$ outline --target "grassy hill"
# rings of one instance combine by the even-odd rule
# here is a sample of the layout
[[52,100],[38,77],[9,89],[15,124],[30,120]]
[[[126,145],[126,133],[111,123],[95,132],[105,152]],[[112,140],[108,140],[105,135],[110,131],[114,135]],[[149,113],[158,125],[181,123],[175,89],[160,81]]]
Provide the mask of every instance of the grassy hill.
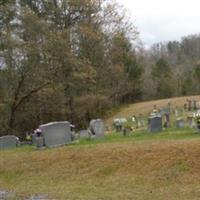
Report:
[[128,137],[112,134],[103,139],[91,141],[84,140],[77,144],[54,149],[47,149],[43,151],[37,150],[33,147],[24,147],[16,150],[0,151],[0,190],[14,191],[16,195],[15,199],[20,199],[33,195],[46,195],[50,198],[54,199],[69,200],[114,200],[129,199],[146,200],[181,199],[185,200],[192,199],[198,199],[200,195],[200,165],[199,161],[200,157],[200,135],[189,129],[179,130],[171,129],[159,134],[151,134],[143,132],[137,132],[133,133]]
[[[76,144],[54,149],[38,150],[34,147],[24,147],[13,150],[0,151],[0,190],[13,192],[15,195],[11,200],[22,200],[33,195],[43,195],[48,197],[48,199],[69,200],[133,200],[150,200],[154,199],[159,200],[175,200],[179,199],[186,200],[193,200],[199,199],[200,195],[200,134],[194,130],[189,128],[181,129],[170,128],[163,131],[162,133],[152,134],[144,130],[137,130],[126,137],[121,134],[112,133],[102,139],[96,140],[83,140]],[[107,120],[107,123],[111,123],[113,118],[118,116],[123,117],[129,117],[133,114],[148,113],[154,104],[160,107],[164,106],[170,101],[173,106],[179,106],[184,104],[187,98],[193,98],[200,101],[200,96],[188,97],[169,99],[140,103],[128,106]]]
[[113,119],[122,117],[129,118],[133,116],[134,115],[144,114],[148,114],[151,110],[152,111],[154,105],[157,105],[158,108],[161,108],[167,106],[167,105],[170,101],[172,108],[177,106],[182,108],[187,99],[194,99],[198,101],[200,101],[200,95],[196,96],[180,97],[179,97],[175,98],[165,99],[150,101],[133,104],[131,104],[125,107],[121,108],[121,109],[106,120],[107,124],[112,124],[113,120]]

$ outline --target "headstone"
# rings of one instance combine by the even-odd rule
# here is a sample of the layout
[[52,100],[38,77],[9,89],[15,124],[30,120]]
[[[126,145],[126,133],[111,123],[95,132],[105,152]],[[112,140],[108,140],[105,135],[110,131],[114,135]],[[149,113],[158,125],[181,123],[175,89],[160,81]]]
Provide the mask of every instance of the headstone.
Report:
[[66,121],[62,122],[54,122],[42,125],[38,128],[40,128],[42,132],[42,137],[43,135],[44,139],[45,146],[50,147],[54,147],[64,145],[71,142],[72,140],[71,134],[70,123]]
[[132,127],[128,126],[126,127],[124,127],[123,130],[123,134],[124,136],[128,136],[133,130]]
[[162,117],[160,116],[154,116],[156,117],[151,117],[148,119],[149,123],[149,131],[152,132],[160,132],[162,129]]
[[92,135],[96,136],[97,137],[103,137],[105,134],[105,127],[104,123],[101,119],[97,119],[95,120],[91,120],[90,124],[89,125],[89,130],[91,131]]
[[187,119],[189,127],[192,128],[193,126],[193,116],[188,116]]
[[195,100],[193,100],[193,110],[197,110],[197,101]]
[[184,107],[185,112],[188,108],[187,103],[185,103],[184,106]]
[[118,132],[122,131],[122,125],[123,127],[121,120],[119,119],[114,119],[113,122],[113,124],[116,130],[116,132]]
[[166,113],[165,115],[166,121],[166,128],[169,128],[170,126],[170,113]]
[[78,132],[79,135],[79,139],[89,139],[90,138],[89,131],[87,130],[82,130]]
[[200,101],[198,101],[197,104],[197,110],[199,110],[200,108]]
[[179,110],[177,106],[174,110],[175,117],[177,118],[179,115]]
[[0,137],[0,150],[6,149],[10,149],[15,148],[18,146],[18,142],[19,142],[17,137],[13,135],[8,135]]
[[188,100],[188,111],[191,111],[192,109],[192,101],[190,100]]
[[184,128],[184,120],[180,118],[179,117],[176,121],[176,127],[179,128]]
[[8,191],[2,190],[0,190],[0,200],[4,200],[8,199],[6,200],[10,199],[14,199],[15,195],[14,193]]
[[161,108],[160,111],[161,116],[164,116],[166,112],[166,109],[165,108]]
[[140,127],[144,127],[145,125],[145,119],[143,115],[141,114],[139,114],[138,123],[138,125],[139,129]]
[[199,133],[200,131],[200,119],[198,120],[197,121],[197,129]]

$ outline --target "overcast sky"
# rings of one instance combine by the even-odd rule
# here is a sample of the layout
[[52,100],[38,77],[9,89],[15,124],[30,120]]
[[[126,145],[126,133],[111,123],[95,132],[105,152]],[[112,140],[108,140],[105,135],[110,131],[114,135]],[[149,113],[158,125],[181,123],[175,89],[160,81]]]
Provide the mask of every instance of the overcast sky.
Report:
[[150,46],[154,43],[162,41],[175,40],[180,40],[182,36],[186,36],[191,34],[200,33],[200,0],[140,0],[117,0],[120,4],[125,6],[129,11],[130,16],[137,28],[140,33],[140,37],[145,45],[146,46]]

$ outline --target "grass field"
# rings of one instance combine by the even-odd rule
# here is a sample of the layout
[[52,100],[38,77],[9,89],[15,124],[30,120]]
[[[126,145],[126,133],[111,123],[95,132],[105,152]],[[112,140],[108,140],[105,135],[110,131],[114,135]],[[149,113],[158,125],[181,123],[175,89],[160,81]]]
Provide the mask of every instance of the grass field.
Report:
[[[36,150],[35,147],[22,147],[14,150],[0,151],[0,191],[8,191],[16,194],[11,200],[23,200],[33,195],[43,195],[48,197],[48,199],[69,200],[164,200],[200,200],[200,134],[190,128],[180,129],[171,128],[156,134],[149,133],[144,130],[138,130],[125,137],[120,133],[110,133],[104,138],[96,140],[82,140],[78,143],[63,147],[54,149]],[[106,121],[108,126],[112,124],[113,119],[119,117],[124,117],[129,118],[134,115],[143,114],[147,114],[155,104],[160,108],[171,102],[172,107],[181,106],[185,103],[187,98],[200,101],[200,96],[168,99],[138,103],[122,108]],[[174,124],[173,115],[172,118]]]
[[174,129],[170,129],[158,134],[152,134],[145,132],[136,132],[127,137],[117,134],[111,134],[100,140],[82,140],[80,143],[55,149],[47,149],[43,151],[36,150],[34,147],[24,147],[16,150],[0,151],[0,190],[6,190],[16,192],[16,199],[22,199],[29,196],[38,194],[47,196],[52,199],[71,200],[130,200],[134,199],[139,200],[173,200],[178,199],[185,200],[192,199],[196,200],[200,198],[200,135],[193,130],[189,129],[178,130]]

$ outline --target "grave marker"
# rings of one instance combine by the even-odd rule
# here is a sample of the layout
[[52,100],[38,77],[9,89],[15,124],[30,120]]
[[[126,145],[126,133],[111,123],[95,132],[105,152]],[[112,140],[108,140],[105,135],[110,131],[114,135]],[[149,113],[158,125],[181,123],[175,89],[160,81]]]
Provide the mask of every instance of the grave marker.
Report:
[[95,120],[91,120],[90,124],[89,125],[89,130],[91,131],[92,135],[96,136],[97,137],[103,137],[105,134],[105,127],[104,123],[101,119],[97,119]]
[[42,125],[38,128],[40,128],[42,132],[42,137],[43,135],[44,139],[45,146],[50,147],[54,147],[64,145],[71,142],[72,140],[71,130],[70,123],[66,121],[62,122],[54,122]]
[[19,145],[18,144],[19,141],[17,137],[13,135],[8,135],[0,137],[0,150],[6,149],[10,149],[15,148]]
[[158,132],[162,131],[162,117],[160,116],[156,116],[152,117],[149,117],[148,122],[149,120],[149,131],[152,132]]

